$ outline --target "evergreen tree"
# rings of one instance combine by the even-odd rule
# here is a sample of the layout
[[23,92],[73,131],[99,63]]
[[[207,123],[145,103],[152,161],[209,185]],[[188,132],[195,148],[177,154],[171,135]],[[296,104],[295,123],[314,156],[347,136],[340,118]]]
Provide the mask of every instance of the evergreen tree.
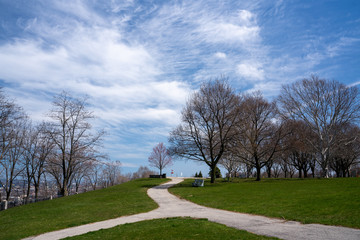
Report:
[[[221,172],[219,168],[217,167],[214,169],[215,173],[215,178],[222,178]],[[209,176],[211,176],[211,172],[212,174],[211,169],[209,172]]]

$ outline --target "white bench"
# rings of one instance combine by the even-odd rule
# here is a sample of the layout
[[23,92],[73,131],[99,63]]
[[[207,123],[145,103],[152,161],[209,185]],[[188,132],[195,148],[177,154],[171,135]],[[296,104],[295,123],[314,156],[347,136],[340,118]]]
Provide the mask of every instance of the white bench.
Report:
[[203,187],[204,185],[204,180],[202,179],[195,179],[195,180],[192,184],[193,187]]

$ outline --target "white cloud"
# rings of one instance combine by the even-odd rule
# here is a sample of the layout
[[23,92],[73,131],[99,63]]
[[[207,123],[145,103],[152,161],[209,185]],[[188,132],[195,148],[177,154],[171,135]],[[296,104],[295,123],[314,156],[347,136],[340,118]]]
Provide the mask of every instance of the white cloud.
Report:
[[339,55],[344,49],[345,48],[357,42],[360,42],[360,38],[353,38],[345,37],[341,37],[339,40],[333,43],[328,45],[325,50],[325,54],[330,57],[335,57]]
[[[88,94],[95,113],[105,122],[125,123],[127,121],[160,123],[166,126],[173,126],[179,122],[178,114],[190,90],[189,84],[170,79],[164,79],[162,66],[147,45],[135,41],[131,42],[123,38],[122,31],[111,24],[106,24],[106,20],[101,18],[79,0],[74,3],[74,10],[66,10],[61,3],[56,4],[56,8],[76,14],[75,10],[79,8],[79,17],[93,23],[86,25],[72,18],[65,19],[55,27],[41,17],[24,26],[25,31],[38,35],[37,39],[20,39],[0,45],[0,79],[4,79],[8,83],[15,84],[18,88],[17,93],[14,93],[19,103],[25,103],[25,107],[35,120],[40,120],[49,109],[49,104],[39,104],[42,92],[57,94],[63,90],[70,91],[75,95]],[[24,95],[18,93],[22,91],[31,91],[31,93]],[[94,17],[95,21],[90,20]]]
[[352,87],[360,85],[360,80],[358,80],[348,85],[348,87]]
[[215,57],[222,59],[225,59],[227,57],[225,53],[221,52],[217,52],[216,54],[215,52]]
[[175,126],[179,121],[179,113],[175,110],[167,108],[145,108],[141,107],[135,108],[117,108],[111,107],[113,108],[101,109],[97,109],[96,112],[101,118],[101,119],[111,123],[114,125],[125,124],[129,122],[133,122],[150,125],[150,124],[166,126]]
[[255,20],[255,15],[251,12],[247,10],[240,10],[238,14],[239,18],[240,18],[241,22],[242,23],[248,26],[250,25],[250,26],[254,24]]
[[90,29],[78,29],[77,33],[62,40],[61,45],[53,46],[49,49],[44,49],[45,47],[41,41],[27,40],[8,44],[0,46],[0,63],[2,67],[0,70],[0,77],[4,79],[10,79],[25,84],[29,82],[35,81],[45,85],[49,84],[54,87],[51,83],[61,81],[63,83],[84,79],[91,79],[100,85],[117,82],[140,82],[155,78],[161,71],[145,48],[141,46],[129,46],[121,43],[118,35],[115,31],[106,29],[95,29],[92,33]]
[[239,43],[246,44],[250,42],[258,41],[260,28],[257,26],[253,26],[237,25],[232,23],[224,22],[220,23],[214,22],[209,22],[198,27],[198,31],[205,36],[205,40],[209,42],[220,43]]
[[210,14],[201,16],[194,20],[198,25],[196,30],[198,33],[203,35],[205,41],[212,43],[243,44],[246,49],[248,45],[252,45],[260,41],[260,28],[256,21],[255,15],[251,12],[244,9],[239,9],[235,15],[232,14],[219,16],[211,16]]
[[80,18],[81,20],[93,23],[102,24],[106,21],[102,18],[94,11],[89,8],[85,1],[81,0],[73,0],[71,1],[54,1],[50,3],[46,2],[46,4],[51,6],[53,3],[53,8],[57,11],[61,11],[63,12],[67,15],[73,16],[77,18]]
[[237,65],[237,71],[239,75],[246,79],[251,80],[264,80],[265,78],[265,74],[263,68],[262,68],[260,63],[252,62],[247,62],[245,61]]
[[110,7],[111,5],[111,11],[115,13],[117,13],[121,11],[125,10],[130,7],[134,6],[134,0],[111,0]]

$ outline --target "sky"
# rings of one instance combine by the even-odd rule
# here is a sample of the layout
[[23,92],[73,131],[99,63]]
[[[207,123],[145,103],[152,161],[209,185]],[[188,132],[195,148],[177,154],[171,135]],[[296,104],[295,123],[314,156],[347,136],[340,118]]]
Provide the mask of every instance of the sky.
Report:
[[[132,0],[90,1],[74,0],[70,1],[52,0],[0,0],[0,85],[6,94],[15,100],[24,109],[34,122],[45,120],[55,95],[65,91],[75,96],[88,96],[89,107],[98,118],[93,122],[94,129],[106,129],[103,152],[108,154],[112,161],[121,161],[123,173],[134,172],[141,165],[148,166],[148,157],[156,144],[163,141],[166,146],[170,131],[180,123],[182,110],[190,94],[197,90],[202,82],[222,76],[228,77],[230,83],[237,92],[248,92],[259,90],[270,100],[277,97],[282,86],[315,74],[321,78],[334,79],[351,86],[360,84],[360,1],[356,0],[297,0],[275,1],[261,0],[223,1],[201,0],[177,1],[165,0],[140,1]],[[199,171],[208,173],[208,167],[204,164],[178,159],[166,171],[170,176],[170,170],[174,170],[174,176],[190,176]]]

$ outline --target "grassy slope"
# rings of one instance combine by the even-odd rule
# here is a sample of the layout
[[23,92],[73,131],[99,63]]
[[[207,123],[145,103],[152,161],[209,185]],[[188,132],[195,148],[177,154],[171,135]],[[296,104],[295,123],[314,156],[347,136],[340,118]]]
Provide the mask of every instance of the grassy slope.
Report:
[[157,185],[166,181],[165,179],[140,179],[129,182],[109,188],[61,198],[48,201],[40,202],[14,208],[0,212],[0,239],[18,239],[42,233],[65,228],[108,219],[149,211],[156,208],[157,204],[148,197],[146,193],[147,189]]
[[356,228],[360,228],[360,178],[343,178],[341,179],[308,179],[304,180],[294,179],[269,179],[258,182],[251,180],[237,180],[237,182],[224,182],[220,180],[216,184],[211,184],[206,180],[204,188],[192,188],[191,185],[192,180],[188,180],[170,189],[172,193],[199,204],[211,207],[233,211],[248,213],[299,221],[305,223],[319,223],[331,225],[339,225]]
[[162,239],[182,240],[189,239],[200,239],[215,240],[220,239],[224,240],[229,239],[251,239],[255,240],[264,239],[278,239],[255,235],[244,231],[243,231],[227,227],[224,225],[210,222],[205,219],[174,218],[173,218],[161,219],[140,222],[122,225],[109,229],[88,233],[83,235],[70,238],[65,238],[70,240],[99,239],[103,240],[116,239],[130,239],[134,240],[139,239],[155,240]]

